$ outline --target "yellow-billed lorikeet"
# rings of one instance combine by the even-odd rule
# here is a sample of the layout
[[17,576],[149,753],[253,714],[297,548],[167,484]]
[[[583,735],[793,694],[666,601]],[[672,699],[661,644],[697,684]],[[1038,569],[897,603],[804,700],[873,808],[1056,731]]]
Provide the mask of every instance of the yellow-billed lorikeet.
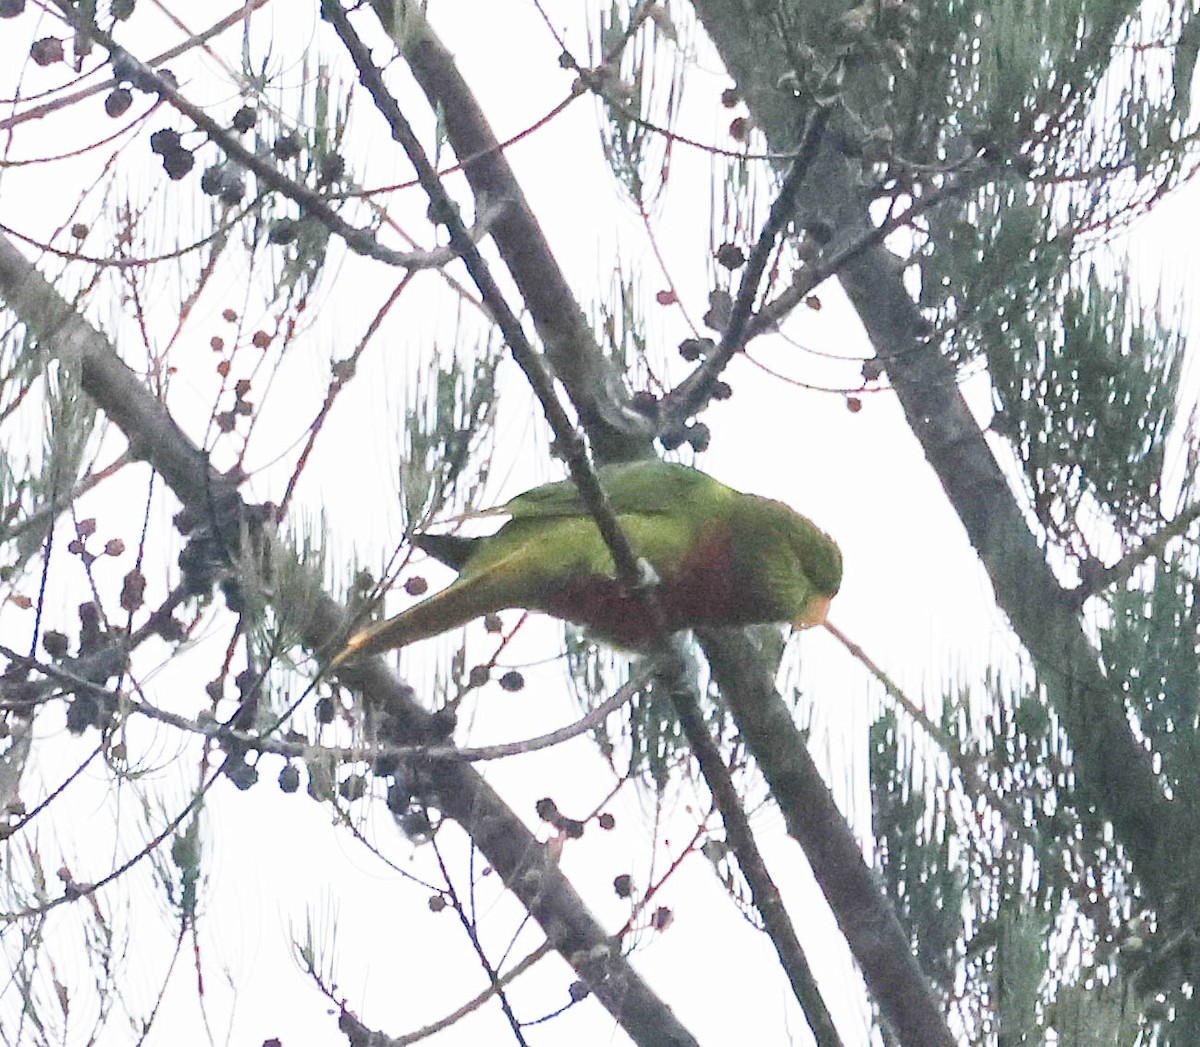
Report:
[[[693,468],[654,460],[601,467],[598,476],[634,552],[649,563],[658,579],[654,591],[669,631],[787,621],[798,627],[820,624],[841,582],[842,560],[837,544],[807,519],[782,503],[735,491]],[[514,607],[540,611],[587,627],[597,638],[635,649],[655,640],[653,626],[637,593],[629,593],[615,578],[612,558],[570,480],[537,487],[488,512],[507,515],[511,519],[494,535],[476,538],[425,534],[412,536],[413,544],[460,572],[449,587],[394,617],[355,633],[332,663],[336,666],[350,657],[400,647],[462,625],[484,614]]]

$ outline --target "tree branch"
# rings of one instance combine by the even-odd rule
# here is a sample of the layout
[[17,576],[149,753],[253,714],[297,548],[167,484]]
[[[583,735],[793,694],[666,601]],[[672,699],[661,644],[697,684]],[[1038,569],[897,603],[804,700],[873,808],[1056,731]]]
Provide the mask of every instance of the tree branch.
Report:
[[[549,939],[631,1037],[644,1047],[683,1047],[696,1043],[665,1003],[641,979],[533,834],[473,768],[454,761],[432,760],[421,782],[422,799],[459,823],[474,840],[503,881],[541,925]],[[240,517],[246,510],[233,481],[213,471],[206,458],[117,355],[107,340],[80,317],[6,238],[0,237],[0,297],[26,326],[47,354],[79,367],[85,391],[122,431],[138,454],[157,468],[186,508],[207,518],[216,492],[229,510]],[[378,659],[344,670],[347,681],[361,690],[369,708],[387,719],[398,740],[418,744],[437,736],[432,715],[417,702],[414,690],[401,684]],[[301,625],[305,644],[315,650],[326,648],[343,633],[349,612],[322,592]]]
[[730,631],[703,631],[700,640],[720,690],[783,815],[789,834],[799,843],[862,972],[867,988],[886,1022],[905,1047],[956,1047],[937,1001],[912,954],[910,943],[878,880],[863,858],[862,850],[816,766],[788,708],[756,652],[743,635]]
[[601,351],[489,124],[451,56],[426,21],[422,5],[411,0],[372,0],[372,5],[384,30],[392,36],[433,109],[439,112],[447,138],[459,160],[476,199],[504,203],[505,208],[491,228],[493,240],[520,293],[557,378],[562,381],[600,462],[625,461],[648,456],[653,437],[646,419],[625,406],[627,396],[618,373]]
[[[959,389],[955,366],[925,339],[926,321],[903,283],[903,261],[876,242],[846,260],[837,274],[889,375],[907,419],[989,575],[999,603],[1036,663],[1073,745],[1079,781],[1105,810],[1155,905],[1164,906],[1171,893],[1172,871],[1185,861],[1188,833],[1180,831],[1174,809],[1162,792],[1149,753],[1132,732],[1120,687],[1104,678],[1097,653],[1084,632],[1074,598],[1059,585]],[[787,139],[775,80],[789,68],[782,45],[769,54],[762,37],[747,33],[744,20],[727,0],[692,0],[696,10],[757,121],[771,139]],[[872,226],[853,163],[827,145],[800,194],[803,207],[833,226],[836,242],[849,242]]]
[[1090,561],[1099,569],[1088,571],[1086,563],[1081,583],[1072,593],[1077,604],[1081,605],[1088,598],[1110,587],[1125,582],[1145,560],[1161,556],[1167,546],[1172,540],[1185,534],[1200,517],[1200,502],[1180,511],[1175,517],[1110,566],[1106,567],[1095,561]]
[[[148,65],[157,68],[174,58],[197,47],[204,47],[209,41],[235,25],[248,22],[254,12],[267,4],[271,0],[246,0],[242,7],[232,12],[209,27],[149,60]],[[68,94],[56,94],[51,101],[22,110],[0,120],[0,132],[9,130],[23,123],[44,117],[70,107],[87,98],[112,89],[119,82],[115,77]]]
[[694,689],[678,678],[670,681],[672,702],[722,821],[731,850],[751,890],[752,903],[760,915],[794,993],[804,1012],[818,1047],[841,1047],[842,1041],[829,1013],[792,921],[758,847],[729,769],[700,712]]

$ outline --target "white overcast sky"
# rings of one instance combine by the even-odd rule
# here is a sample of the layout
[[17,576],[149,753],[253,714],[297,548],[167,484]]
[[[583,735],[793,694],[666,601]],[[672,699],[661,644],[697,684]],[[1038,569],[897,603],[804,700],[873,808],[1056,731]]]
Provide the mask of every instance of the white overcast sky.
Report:
[[[200,939],[207,1021],[215,1041],[251,1045],[276,1035],[286,1047],[342,1043],[328,1005],[297,969],[287,944],[311,912],[335,927],[338,990],[366,1023],[396,1036],[442,1016],[483,986],[483,977],[453,914],[428,912],[426,889],[405,882],[332,822],[327,808],[275,788],[280,759],[265,758],[260,785],[245,794],[218,783],[205,811],[206,871]],[[715,439],[696,464],[734,486],[785,500],[834,534],[844,550],[847,576],[830,616],[918,700],[979,679],[984,665],[1017,666],[1016,645],[993,604],[989,585],[890,393],[870,393],[854,415],[841,397],[786,385],[741,360],[728,370],[735,397],[707,412]],[[477,325],[427,273],[402,299],[341,402],[299,490],[294,520],[325,518],[333,557],[377,566],[399,534],[396,483],[401,412],[415,367]],[[768,941],[738,916],[703,856],[690,856],[658,898],[676,914],[669,931],[643,937],[635,963],[703,1044],[810,1042]],[[651,343],[667,350],[689,333],[677,311],[654,304],[664,282],[637,215],[613,184],[601,158],[597,107],[585,98],[508,153],[563,268],[585,307],[610,288],[614,267],[637,274]],[[347,355],[397,276],[349,256],[336,242],[303,335],[270,387],[249,459],[252,498],[279,499],[300,439],[324,396],[329,360]],[[571,87],[552,38],[528,0],[432,3],[431,21],[459,61],[501,140],[540,119]],[[137,725],[152,783],[129,783],[115,796],[108,772],[96,771],[67,791],[30,840],[85,881],[97,879],[146,837],[137,794],[181,802],[198,773],[194,747],[165,731]],[[867,826],[865,740],[880,695],[865,673],[824,631],[795,637],[814,753],[856,827]],[[765,851],[847,1043],[861,1042],[866,1020],[859,983],[797,845],[785,837],[778,813],[764,805],[754,817]],[[526,673],[527,689],[514,696],[489,686],[463,711],[461,740],[479,744],[540,734],[577,718],[549,626],[527,630],[503,659]],[[702,315],[711,279],[709,216],[713,169],[707,154],[678,145],[654,229],[689,314]],[[610,886],[619,872],[648,883],[655,814],[650,797],[625,790],[612,806],[619,828],[609,835],[592,828],[562,855],[563,866],[600,918],[615,930],[628,913]],[[567,814],[587,813],[608,790],[610,775],[586,738],[557,749],[493,764],[483,772],[533,827],[535,800],[550,795]],[[146,863],[100,899],[131,936],[125,995],[139,1014],[162,984],[173,933]],[[168,402],[195,441],[204,441],[216,384],[207,343],[226,304],[246,305],[246,274],[231,266],[199,304],[173,360],[179,371]],[[7,169],[0,176],[0,225],[42,237],[65,221],[106,151],[76,161]],[[338,84],[352,79],[347,64],[306,4],[277,0],[255,17],[249,52],[294,85],[309,44],[308,70],[328,62]],[[508,367],[492,494],[499,500],[554,475],[531,399]],[[153,187],[153,212],[165,229],[190,227],[200,207],[195,178],[168,185],[145,143],[149,130],[186,123],[163,110],[126,148],[109,209],[128,183],[134,197]],[[63,152],[110,129],[99,96],[0,141],[9,159]],[[1194,220],[1194,204],[1181,196],[1139,230],[1135,241],[1147,275],[1194,283],[1194,252],[1171,230]],[[733,147],[718,96],[729,83],[704,40],[697,40],[680,130],[698,140]],[[402,180],[410,172],[363,91],[357,91],[348,141],[351,170],[363,185]],[[151,695],[173,711],[195,714],[224,651],[228,631],[215,629],[194,650],[148,680]],[[864,358],[870,347],[835,286],[820,289],[824,308],[789,321],[790,338],[825,353]],[[203,1042],[190,943],[168,985],[151,1044]],[[79,508],[133,548],[145,503],[145,471],[128,470]],[[95,734],[71,740],[51,713],[38,722],[39,746],[23,788],[31,805],[95,744]],[[61,909],[49,921],[59,976],[76,985],[69,1043],[81,1043],[93,1008],[74,915]],[[527,1034],[531,1043],[601,1047],[628,1042],[596,1002],[589,1001]],[[833,366],[778,338],[753,346],[755,359],[807,383],[853,383],[856,365]],[[403,840],[381,803],[363,811],[365,831],[391,859],[418,876],[436,878],[429,852]],[[551,957],[513,991],[522,1018],[550,1011],[564,1002],[572,972]],[[482,932],[497,957],[520,925],[521,911],[490,878],[478,888]],[[203,62],[173,62],[192,101],[229,116],[238,105],[228,82]],[[694,791],[671,791],[658,832],[659,871],[694,831]],[[51,20],[31,35],[29,14],[0,28],[0,94],[8,98],[28,40],[59,31]],[[598,5],[552,0],[544,5],[582,63]],[[495,1003],[432,1042],[451,1046],[503,1042],[505,1031]],[[423,695],[458,638],[443,638],[405,652],[402,671]],[[126,40],[144,58],[181,39],[143,1]],[[130,323],[110,297],[99,296],[89,315],[140,360]],[[434,121],[398,61],[389,79],[429,144]],[[66,565],[55,575],[50,614],[67,623],[84,590]],[[6,606],[0,612],[4,643],[27,644],[31,617]],[[165,266],[154,337],[170,332],[177,300]],[[26,94],[58,85],[65,70],[27,68],[20,83]],[[195,30],[231,5],[172,4]],[[395,208],[420,232],[425,204],[414,190]],[[461,833],[439,838],[456,874],[466,868]],[[152,511],[153,544],[169,540],[169,499]],[[983,418],[989,413],[987,385],[977,376],[965,388]],[[235,30],[213,45],[237,67],[241,42]],[[17,1001],[11,986],[0,998],[0,1026],[14,1020]],[[477,626],[468,632],[472,658],[486,657],[490,645]],[[101,1042],[128,1044],[130,1031],[116,1018]],[[516,941],[515,958],[541,942],[529,925]],[[97,568],[115,579],[133,564],[128,556]],[[161,591],[165,573],[151,566],[150,582]],[[88,197],[79,217],[90,221],[96,197]],[[31,427],[3,439],[39,439]],[[2,937],[11,960],[12,929]]]

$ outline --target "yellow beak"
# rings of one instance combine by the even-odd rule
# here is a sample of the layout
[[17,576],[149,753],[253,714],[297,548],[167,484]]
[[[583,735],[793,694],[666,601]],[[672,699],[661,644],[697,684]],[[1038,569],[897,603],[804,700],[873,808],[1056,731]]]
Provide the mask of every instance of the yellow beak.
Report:
[[832,600],[831,596],[813,598],[804,613],[793,622],[794,628],[807,628],[824,624],[826,620],[829,608]]

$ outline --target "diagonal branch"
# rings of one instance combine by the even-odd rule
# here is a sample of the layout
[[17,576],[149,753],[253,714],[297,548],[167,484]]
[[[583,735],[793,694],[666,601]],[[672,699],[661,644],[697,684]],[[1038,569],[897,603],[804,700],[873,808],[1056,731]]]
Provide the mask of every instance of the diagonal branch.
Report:
[[[696,1042],[661,999],[644,983],[534,835],[474,769],[457,762],[434,760],[421,780],[422,799],[461,825],[479,847],[502,880],[541,925],[549,938],[636,1043],[650,1047],[688,1047]],[[0,237],[0,297],[34,335],[45,354],[78,367],[85,391],[127,437],[133,450],[157,469],[186,508],[207,519],[218,494],[224,511],[237,519],[247,511],[233,481],[212,469],[204,453],[187,438],[161,403],[148,392],[101,334],[84,321],[6,238]],[[378,659],[344,672],[348,682],[359,688],[377,715],[387,717],[397,741],[418,744],[438,735],[432,716]],[[325,648],[341,634],[349,613],[324,593],[318,595],[301,625],[304,643],[314,650]]]
[[[989,175],[985,166],[972,170],[965,170],[948,179],[940,186],[923,193],[902,210],[842,241],[835,247],[803,267],[789,286],[745,321],[746,326],[736,348],[727,351],[720,347],[663,399],[659,410],[660,432],[677,428],[706,406],[717,378],[732,357],[751,340],[771,330],[823,283],[834,277],[853,259],[867,249],[881,243],[893,232],[912,225],[920,215],[950,198],[968,191]],[[792,193],[791,204],[794,211],[796,195]],[[776,202],[784,196],[782,190]]]
[[819,259],[803,268],[791,285],[760,309],[750,324],[749,339],[765,333],[780,322],[822,283],[835,276],[858,254],[870,247],[882,243],[892,232],[912,226],[920,215],[940,205],[950,198],[969,191],[991,175],[986,166],[980,165],[977,169],[965,168],[946,178],[941,185],[924,191],[902,210],[891,214],[884,220],[861,231],[854,237],[845,239],[830,251],[822,253]]
[[[247,0],[242,6],[199,33],[191,35],[184,41],[150,59],[147,65],[157,68],[176,57],[196,48],[206,48],[207,42],[238,23],[247,23],[254,12],[267,4],[271,0]],[[9,130],[24,123],[44,117],[71,107],[80,101],[112,89],[120,82],[114,77],[67,94],[56,94],[50,101],[24,109],[0,120],[0,132]]]
[[1183,838],[1172,830],[1176,815],[1160,787],[1149,752],[1132,733],[1119,683],[1104,678],[1098,654],[1082,628],[1076,599],[1058,583],[958,386],[954,365],[929,343],[912,336],[921,316],[899,277],[894,256],[879,246],[860,255],[845,268],[840,278],[879,354],[888,358],[888,373],[907,419],[989,575],[998,602],[1033,659],[1073,744],[1081,787],[1089,790],[1113,823],[1151,897],[1160,905],[1165,901]]
[[778,889],[770,875],[752,832],[749,821],[727,765],[702,716],[693,688],[681,685],[684,681],[672,681],[671,697],[685,734],[724,824],[726,837],[738,866],[751,889],[752,903],[760,915],[794,993],[804,1012],[818,1047],[841,1047],[842,1043]]
[[438,111],[447,139],[460,161],[476,199],[504,203],[504,209],[491,228],[492,238],[522,297],[554,372],[567,391],[600,462],[625,461],[647,456],[653,439],[645,418],[628,409],[620,375],[604,356],[512,170],[475,97],[457,69],[453,59],[424,18],[424,4],[409,0],[370,0],[382,26],[393,38],[433,109]]
[[800,845],[861,970],[868,989],[888,1025],[904,1047],[956,1047],[942,1012],[912,953],[910,943],[875,874],[864,861],[862,849],[827,787],[787,706],[776,691],[770,674],[745,637],[731,631],[704,631],[699,637],[721,692],[784,817],[788,832]]
[[[848,258],[837,274],[888,373],[906,417],[990,577],[999,603],[1034,660],[1072,742],[1079,781],[1109,817],[1153,903],[1161,907],[1170,897],[1173,870],[1185,864],[1187,834],[1161,788],[1148,751],[1133,734],[1118,681],[1107,680],[1079,618],[1077,601],[1057,581],[959,388],[955,366],[923,335],[928,325],[903,281],[904,261],[877,242]],[[782,45],[748,33],[737,5],[724,0],[692,0],[696,10],[756,120],[770,138],[786,141],[788,126],[781,118],[775,81],[789,68]],[[854,164],[827,144],[801,194],[801,205],[833,226],[835,241],[846,242],[872,226]]]

